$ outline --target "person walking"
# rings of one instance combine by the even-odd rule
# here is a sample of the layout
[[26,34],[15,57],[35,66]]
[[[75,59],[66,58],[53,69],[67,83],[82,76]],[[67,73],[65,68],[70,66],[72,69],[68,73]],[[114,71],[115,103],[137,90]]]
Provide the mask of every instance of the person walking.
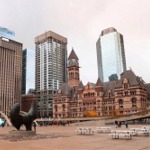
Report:
[[128,128],[128,121],[126,119],[125,124],[126,128]]
[[118,121],[116,119],[115,123],[115,127],[118,128]]
[[36,124],[37,123],[33,122],[34,131],[36,131]]
[[121,121],[119,121],[118,126],[119,127],[121,128]]

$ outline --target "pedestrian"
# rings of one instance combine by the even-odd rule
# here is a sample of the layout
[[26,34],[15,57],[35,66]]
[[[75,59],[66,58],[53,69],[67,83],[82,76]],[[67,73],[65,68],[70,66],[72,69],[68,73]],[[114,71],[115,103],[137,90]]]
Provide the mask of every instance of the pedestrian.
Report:
[[5,127],[6,121],[6,120],[2,123],[2,127]]
[[119,121],[118,126],[119,127],[121,127],[121,121]]
[[36,131],[36,124],[37,123],[33,122],[34,131]]
[[126,128],[128,128],[128,121],[126,119],[125,124]]
[[118,121],[115,121],[115,126],[117,129],[118,125]]

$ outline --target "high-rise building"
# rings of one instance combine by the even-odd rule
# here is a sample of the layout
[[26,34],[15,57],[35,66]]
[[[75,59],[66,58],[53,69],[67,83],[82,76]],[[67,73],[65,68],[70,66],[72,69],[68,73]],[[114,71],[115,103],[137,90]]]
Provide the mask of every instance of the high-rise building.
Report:
[[22,44],[18,42],[2,37],[0,37],[0,111],[1,111],[7,115],[9,115],[10,110],[14,103],[22,101],[21,100],[21,90],[22,64]]
[[30,90],[28,89],[35,89],[35,51],[28,49],[24,49],[22,52],[22,94],[28,94],[26,93]]
[[98,71],[98,75],[101,80],[104,81],[104,82],[109,80],[109,76],[113,75],[111,74],[115,74],[119,77],[122,72],[126,71],[126,62],[124,46],[123,35],[118,32],[117,31],[115,28],[111,27],[102,31],[100,36],[96,44],[97,50],[97,55]]
[[15,35],[15,33],[13,31],[9,30],[6,28],[0,27],[0,37],[4,37],[10,39],[14,39]]
[[62,83],[67,81],[67,38],[64,37],[51,31],[50,31],[36,37],[35,39],[36,51],[35,56],[36,54],[36,61],[35,76],[36,74],[35,82],[36,96],[37,100],[38,112],[38,117],[47,117],[52,116],[52,96],[53,92],[57,90],[61,85]]

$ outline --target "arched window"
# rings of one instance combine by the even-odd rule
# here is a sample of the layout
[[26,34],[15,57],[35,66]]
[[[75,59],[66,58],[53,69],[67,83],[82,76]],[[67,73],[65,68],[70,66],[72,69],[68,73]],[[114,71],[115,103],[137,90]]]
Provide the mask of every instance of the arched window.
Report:
[[111,90],[108,90],[108,96],[110,99],[111,95]]
[[125,77],[123,81],[124,89],[127,89],[129,85],[127,77],[126,79]]
[[123,101],[124,100],[120,99],[118,100],[119,106],[119,108],[123,108]]
[[62,106],[63,111],[65,111],[66,107],[64,103]]

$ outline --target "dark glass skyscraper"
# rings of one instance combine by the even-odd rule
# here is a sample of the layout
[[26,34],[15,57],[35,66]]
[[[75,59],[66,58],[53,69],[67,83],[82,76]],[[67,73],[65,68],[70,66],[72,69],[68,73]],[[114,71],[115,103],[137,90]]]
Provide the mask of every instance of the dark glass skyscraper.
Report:
[[28,94],[26,93],[30,90],[28,89],[35,89],[35,51],[28,49],[24,49],[22,52],[22,94]]

